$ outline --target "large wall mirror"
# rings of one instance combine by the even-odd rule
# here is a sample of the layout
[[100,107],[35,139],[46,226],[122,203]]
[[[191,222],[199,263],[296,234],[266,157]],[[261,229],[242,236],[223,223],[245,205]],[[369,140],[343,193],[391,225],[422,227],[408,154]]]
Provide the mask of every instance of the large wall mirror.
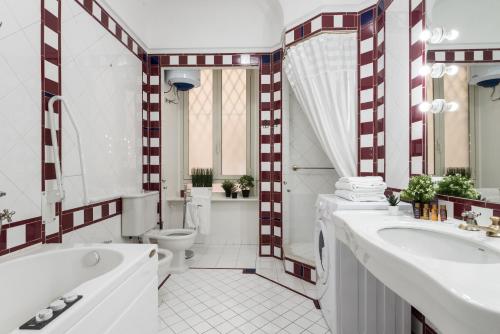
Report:
[[[429,30],[442,26],[447,33],[453,29],[459,32],[454,40],[445,39],[439,43],[429,43],[428,50],[439,50],[440,58],[436,57],[436,61],[453,61],[457,63],[439,64],[440,68],[435,64],[427,80],[427,101],[432,102],[432,111],[426,116],[427,134],[427,171],[429,175],[441,176],[458,173],[469,176],[473,181],[483,200],[500,203],[500,139],[499,135],[500,117],[500,51],[491,49],[500,49],[500,20],[496,17],[500,11],[500,0],[461,1],[451,0],[430,0],[427,15]],[[488,52],[490,58],[485,58]]]

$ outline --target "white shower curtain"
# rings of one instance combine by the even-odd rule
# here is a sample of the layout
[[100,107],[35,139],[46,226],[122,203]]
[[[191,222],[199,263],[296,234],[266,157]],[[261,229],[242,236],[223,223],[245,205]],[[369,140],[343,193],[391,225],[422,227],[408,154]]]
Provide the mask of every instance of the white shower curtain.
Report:
[[303,110],[306,114],[316,135],[324,151],[331,161],[339,176],[355,176],[357,156],[356,151],[356,129],[357,91],[357,37],[355,33],[347,33],[343,34],[323,34],[291,47],[287,52],[284,64],[285,70],[292,88]]

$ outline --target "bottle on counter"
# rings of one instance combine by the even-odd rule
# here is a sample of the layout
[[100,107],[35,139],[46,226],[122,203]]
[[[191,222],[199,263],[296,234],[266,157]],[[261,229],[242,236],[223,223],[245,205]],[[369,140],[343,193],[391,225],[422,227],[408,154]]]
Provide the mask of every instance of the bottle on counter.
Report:
[[439,211],[440,221],[443,222],[447,220],[448,219],[447,214],[447,209],[446,205],[440,205],[439,207]]
[[427,202],[425,205],[424,203],[423,210],[422,219],[427,220],[431,219],[430,218],[429,204]]
[[421,203],[417,203],[419,202],[415,203],[414,204],[414,208],[413,206],[414,214],[414,218],[419,219],[421,218]]
[[434,221],[438,221],[438,206],[435,202],[433,205],[432,203],[431,216],[431,220]]

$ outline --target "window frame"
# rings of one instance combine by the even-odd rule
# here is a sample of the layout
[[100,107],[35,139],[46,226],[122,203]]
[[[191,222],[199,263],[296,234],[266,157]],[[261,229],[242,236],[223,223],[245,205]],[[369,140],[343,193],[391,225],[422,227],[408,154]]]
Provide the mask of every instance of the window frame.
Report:
[[[258,70],[253,67],[239,68],[232,69],[242,69],[246,70],[246,161],[246,174],[255,176],[254,172],[256,165],[258,135],[258,131],[253,130],[257,128],[258,116],[258,87],[259,81]],[[210,68],[213,72],[213,86],[212,153],[214,176],[214,183],[221,182],[226,179],[235,180],[239,179],[243,175],[222,175],[222,159],[223,155],[222,148],[222,72],[225,68]],[[183,113],[183,122],[182,126],[183,138],[182,142],[183,162],[183,168],[182,176],[184,183],[190,183],[191,179],[189,165],[189,91],[179,93],[180,108]]]

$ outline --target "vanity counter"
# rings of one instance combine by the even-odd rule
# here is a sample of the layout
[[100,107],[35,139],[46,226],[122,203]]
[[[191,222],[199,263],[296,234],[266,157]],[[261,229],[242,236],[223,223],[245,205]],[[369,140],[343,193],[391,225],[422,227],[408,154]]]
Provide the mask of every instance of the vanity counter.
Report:
[[[383,283],[423,313],[444,333],[463,334],[488,334],[500,332],[500,286],[498,282],[500,276],[500,239],[487,237],[484,232],[468,232],[457,228],[460,221],[452,219],[445,222],[434,222],[418,220],[406,215],[390,216],[384,211],[339,211],[334,213],[335,237],[350,248],[360,262]],[[419,240],[410,237],[414,235],[418,237],[423,236],[421,245]],[[390,230],[397,233],[384,233]],[[404,236],[398,240],[398,235]],[[478,252],[485,252],[483,256]]]

